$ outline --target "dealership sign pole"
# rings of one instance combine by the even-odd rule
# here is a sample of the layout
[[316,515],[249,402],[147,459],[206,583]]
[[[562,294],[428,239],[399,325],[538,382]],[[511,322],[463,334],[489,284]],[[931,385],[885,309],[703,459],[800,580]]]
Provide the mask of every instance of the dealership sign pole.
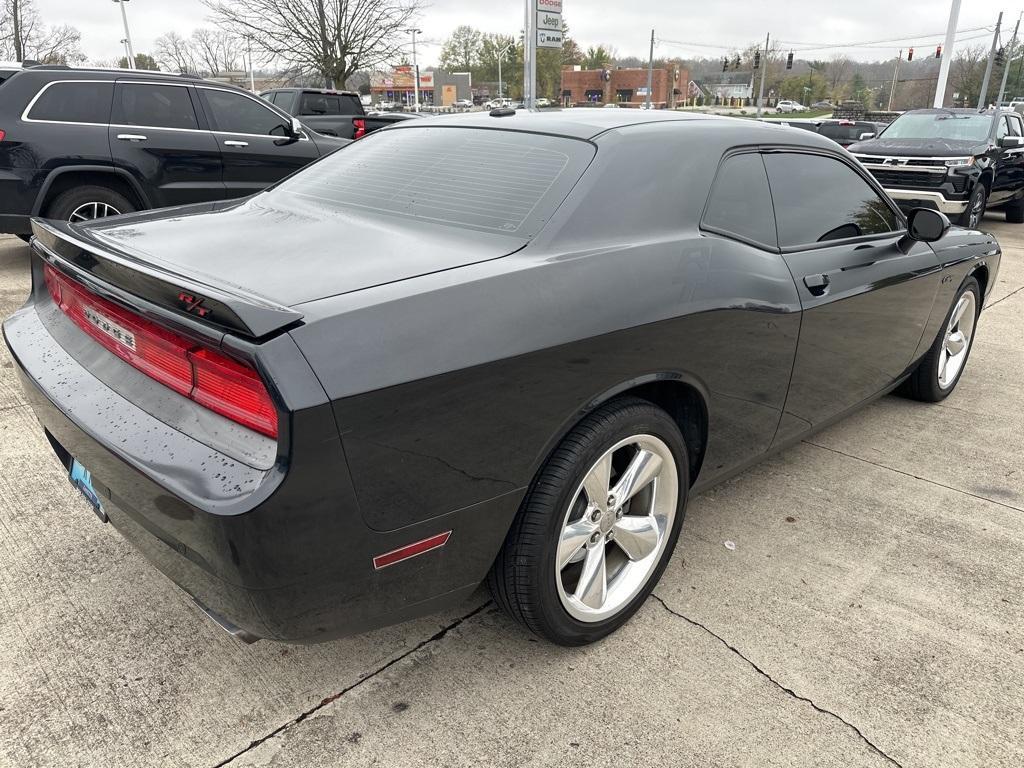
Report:
[[536,79],[536,52],[538,48],[546,48],[561,49],[563,44],[562,0],[528,0],[528,7],[532,8],[528,15],[533,26],[532,32],[528,32],[528,39],[532,42],[530,89],[530,98],[526,106],[533,109],[536,105],[537,90]]

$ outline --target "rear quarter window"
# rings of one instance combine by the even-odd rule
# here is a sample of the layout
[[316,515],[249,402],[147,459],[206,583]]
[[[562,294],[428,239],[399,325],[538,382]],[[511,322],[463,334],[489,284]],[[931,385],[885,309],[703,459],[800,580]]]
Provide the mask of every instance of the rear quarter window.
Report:
[[31,120],[79,123],[108,124],[114,88],[113,82],[96,82],[78,81],[76,82],[53,82],[39,93],[28,111],[27,118]]
[[343,210],[423,221],[454,227],[528,237],[536,232],[564,199],[594,156],[594,147],[588,141],[503,130],[450,127],[415,127],[375,132],[302,171],[264,194],[281,201],[293,197],[297,203],[315,205],[330,212]]
[[759,153],[746,153],[727,157],[721,165],[712,187],[702,222],[704,228],[774,250],[778,245],[775,219],[766,169]]

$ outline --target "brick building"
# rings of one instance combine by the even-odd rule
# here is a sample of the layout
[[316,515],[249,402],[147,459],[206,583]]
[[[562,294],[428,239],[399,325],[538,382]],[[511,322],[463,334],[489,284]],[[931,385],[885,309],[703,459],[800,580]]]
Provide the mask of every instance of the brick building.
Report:
[[[646,101],[647,68],[595,70],[583,70],[576,66],[563,68],[562,75],[561,98],[563,105],[578,105],[598,103],[615,103],[638,106]],[[685,99],[690,76],[686,69],[674,65],[668,68],[653,69],[651,102],[657,108],[673,108]]]

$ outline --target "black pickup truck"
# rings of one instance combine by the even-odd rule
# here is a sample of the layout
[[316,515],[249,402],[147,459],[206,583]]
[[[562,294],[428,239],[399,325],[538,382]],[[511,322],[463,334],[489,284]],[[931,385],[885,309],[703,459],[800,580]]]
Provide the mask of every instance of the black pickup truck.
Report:
[[949,214],[960,226],[978,227],[986,208],[1003,207],[1008,222],[1024,223],[1024,123],[1020,114],[1008,109],[973,110],[940,108],[914,110],[903,113],[878,135],[865,134],[865,139],[847,148],[874,176],[901,208],[928,207]]
[[415,116],[407,113],[387,114],[367,114],[357,92],[290,87],[276,89],[261,93],[261,97],[269,101],[279,108],[300,119],[304,125],[321,134],[356,140],[369,132]]

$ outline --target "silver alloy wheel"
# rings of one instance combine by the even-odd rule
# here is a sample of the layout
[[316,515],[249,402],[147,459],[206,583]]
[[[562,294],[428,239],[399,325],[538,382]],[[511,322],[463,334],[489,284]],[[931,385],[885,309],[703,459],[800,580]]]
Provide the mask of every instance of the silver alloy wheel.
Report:
[[968,228],[976,228],[980,223],[983,212],[984,200],[984,195],[980,194],[975,197],[971,207],[968,222]]
[[76,207],[71,213],[68,220],[73,223],[92,220],[109,216],[120,215],[120,211],[110,204],[102,202],[89,202]]
[[583,622],[597,622],[611,617],[629,603],[646,584],[661,558],[674,522],[679,493],[676,463],[668,445],[659,438],[648,434],[638,434],[619,441],[590,468],[574,495],[564,516],[555,563],[555,578],[561,603],[572,617]]
[[956,380],[963,367],[969,351],[976,320],[975,293],[969,289],[961,295],[951,315],[939,355],[938,374],[938,383],[941,389],[948,389]]

